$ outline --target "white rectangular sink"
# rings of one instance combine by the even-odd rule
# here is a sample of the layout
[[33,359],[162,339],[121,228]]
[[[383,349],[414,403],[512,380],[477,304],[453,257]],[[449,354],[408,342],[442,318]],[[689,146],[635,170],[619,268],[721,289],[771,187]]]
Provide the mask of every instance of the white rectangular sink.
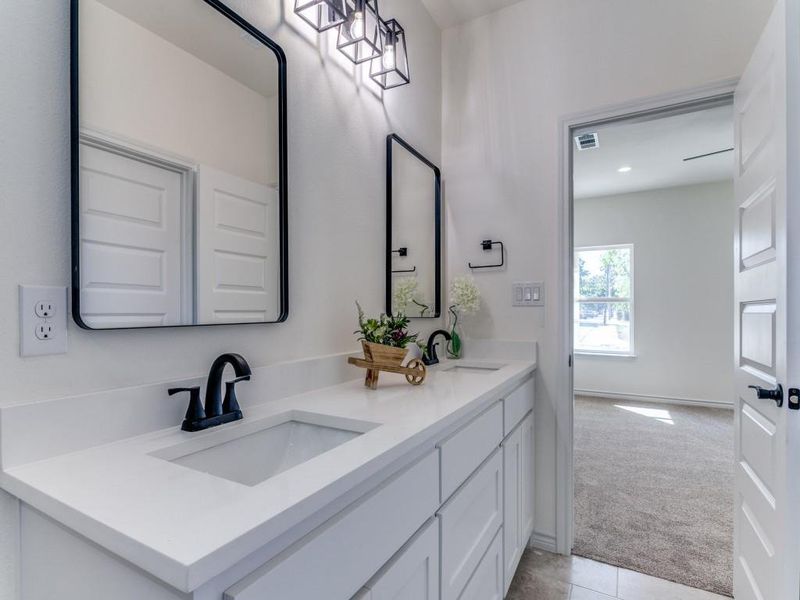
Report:
[[460,373],[487,374],[498,370],[506,365],[489,363],[458,363],[449,365],[447,364],[440,369],[440,372]]
[[255,486],[274,476],[337,447],[378,426],[374,423],[300,411],[289,411],[276,416],[251,422],[241,421],[233,427],[224,428],[218,431],[206,432],[200,438],[154,452],[152,456],[186,467],[249,486]]

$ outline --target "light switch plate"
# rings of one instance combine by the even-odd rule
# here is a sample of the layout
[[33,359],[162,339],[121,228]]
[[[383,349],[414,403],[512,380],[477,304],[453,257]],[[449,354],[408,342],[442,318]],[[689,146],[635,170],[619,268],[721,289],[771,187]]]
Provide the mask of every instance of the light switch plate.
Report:
[[67,353],[67,288],[59,286],[29,286],[19,285],[19,322],[20,356],[25,357]]
[[544,286],[543,282],[514,282],[512,285],[512,306],[528,307],[529,306],[544,306]]

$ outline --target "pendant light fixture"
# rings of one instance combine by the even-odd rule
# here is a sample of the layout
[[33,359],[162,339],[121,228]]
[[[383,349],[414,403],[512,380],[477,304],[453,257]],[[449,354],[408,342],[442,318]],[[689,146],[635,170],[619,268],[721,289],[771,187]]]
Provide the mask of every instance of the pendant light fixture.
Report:
[[294,12],[318,32],[322,32],[344,23],[347,18],[346,0],[295,0],[295,5]]
[[381,56],[381,48],[380,19],[378,9],[378,0],[347,0],[347,18],[339,27],[337,48],[355,64],[359,64]]
[[410,83],[410,79],[405,32],[401,25],[394,18],[380,22],[380,47],[381,55],[372,59],[370,70],[370,76],[377,84],[385,90],[401,86]]

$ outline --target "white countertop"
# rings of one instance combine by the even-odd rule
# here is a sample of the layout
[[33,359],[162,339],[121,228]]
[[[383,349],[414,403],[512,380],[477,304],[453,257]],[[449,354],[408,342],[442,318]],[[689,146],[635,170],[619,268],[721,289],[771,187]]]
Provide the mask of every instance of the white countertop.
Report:
[[[3,488],[38,510],[180,590],[190,592],[232,566],[422,444],[433,440],[451,425],[517,385],[535,369],[535,361],[504,361],[502,369],[484,373],[431,371],[422,386],[410,387],[402,377],[382,373],[378,391],[367,390],[362,379],[246,408],[244,420],[198,433],[186,433],[175,427],[7,469],[0,475]],[[149,454],[191,440],[216,435],[222,430],[253,427],[254,421],[296,410],[377,423],[377,427],[333,449],[251,487],[175,464]]]

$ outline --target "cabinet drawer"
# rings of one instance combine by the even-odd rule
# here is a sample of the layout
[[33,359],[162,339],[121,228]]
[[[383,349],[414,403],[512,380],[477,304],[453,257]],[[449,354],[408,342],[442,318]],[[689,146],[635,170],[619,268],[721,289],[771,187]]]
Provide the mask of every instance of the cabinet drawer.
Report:
[[366,586],[372,595],[366,596],[371,600],[438,600],[439,588],[439,529],[438,520],[433,518],[396,554]]
[[439,513],[441,528],[441,600],[457,600],[502,524],[503,502],[503,463],[501,450],[498,448],[480,468],[454,496],[442,507]]
[[489,548],[482,558],[459,600],[502,600],[504,596],[502,556],[502,529],[496,535]]
[[324,598],[328,600],[344,600],[352,597],[363,585],[414,533],[435,511],[438,504],[438,487],[439,473],[437,452],[432,452],[392,478],[355,505],[346,509],[225,592],[225,600],[263,600],[268,597],[283,600],[307,600],[313,598]]
[[501,402],[497,402],[458,431],[439,444],[441,455],[441,502],[445,501],[470,475],[500,443],[503,437],[503,408]]
[[504,406],[504,436],[509,434],[516,426],[534,406],[535,391],[534,378],[531,377],[518,387],[507,395],[503,402]]

